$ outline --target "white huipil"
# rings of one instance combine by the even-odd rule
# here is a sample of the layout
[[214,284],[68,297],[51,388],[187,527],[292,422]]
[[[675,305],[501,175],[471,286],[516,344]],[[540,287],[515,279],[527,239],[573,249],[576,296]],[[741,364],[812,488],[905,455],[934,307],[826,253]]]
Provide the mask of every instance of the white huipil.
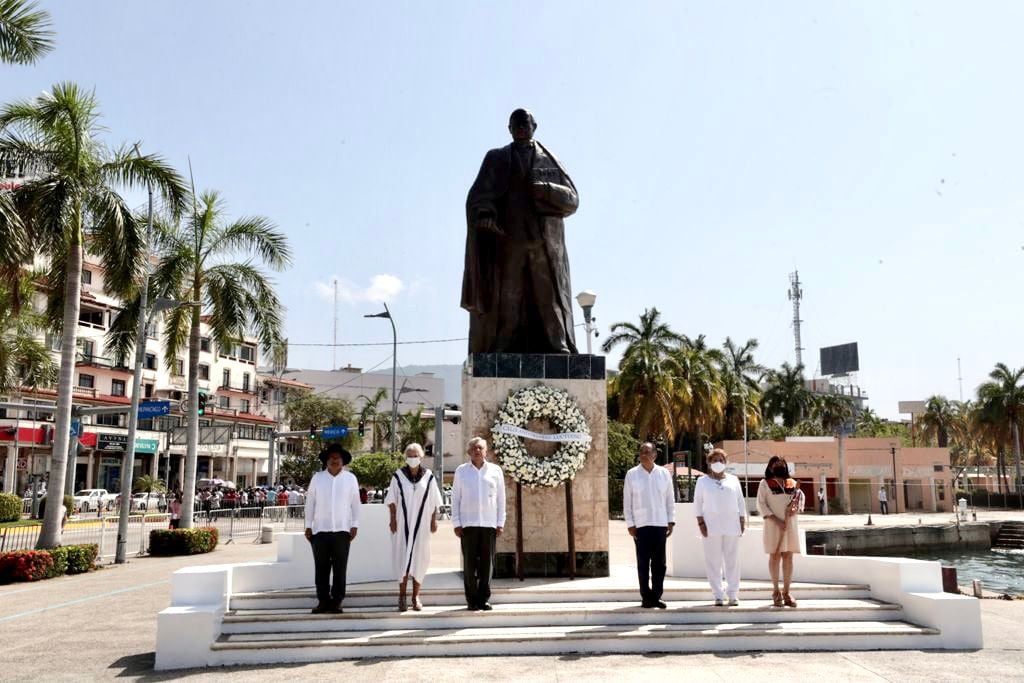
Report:
[[408,575],[421,584],[426,574],[430,559],[431,520],[433,515],[442,504],[441,496],[436,482],[430,470],[423,468],[421,477],[414,483],[409,478],[410,474],[407,467],[402,467],[392,477],[384,503],[388,505],[394,504],[396,509],[397,531],[392,535],[393,553],[393,564],[396,577],[401,580]]

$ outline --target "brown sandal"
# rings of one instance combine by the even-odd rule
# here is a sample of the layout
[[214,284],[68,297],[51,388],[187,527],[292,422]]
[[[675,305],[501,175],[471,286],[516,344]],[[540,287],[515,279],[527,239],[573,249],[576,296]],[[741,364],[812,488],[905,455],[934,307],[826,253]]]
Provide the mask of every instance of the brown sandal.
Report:
[[783,601],[785,606],[793,608],[797,608],[797,603],[791,596],[788,592],[783,594]]
[[779,590],[774,590],[772,595],[773,605],[775,607],[783,607],[783,602],[782,594]]
[[406,599],[404,595],[401,595],[399,599],[398,608],[400,612],[406,612],[408,609]]
[[422,611],[423,607],[422,603],[418,597],[414,597],[412,603],[412,609],[415,611]]

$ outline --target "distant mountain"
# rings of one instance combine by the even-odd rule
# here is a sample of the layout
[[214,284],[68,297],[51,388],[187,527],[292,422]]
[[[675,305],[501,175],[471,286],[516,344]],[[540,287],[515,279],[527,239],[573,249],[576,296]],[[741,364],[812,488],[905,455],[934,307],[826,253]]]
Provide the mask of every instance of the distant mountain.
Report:
[[[461,393],[462,369],[462,364],[451,364],[449,365],[415,365],[401,366],[398,371],[399,383],[404,376],[410,376],[420,373],[431,373],[444,380],[444,402],[449,403],[456,403],[462,405]],[[386,373],[377,372],[373,374],[386,374],[390,375],[390,371]]]

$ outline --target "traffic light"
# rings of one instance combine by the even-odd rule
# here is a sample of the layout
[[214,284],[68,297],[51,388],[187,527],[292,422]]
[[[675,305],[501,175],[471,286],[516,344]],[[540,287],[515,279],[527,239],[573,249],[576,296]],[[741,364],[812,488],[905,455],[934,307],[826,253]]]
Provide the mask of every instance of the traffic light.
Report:
[[359,437],[365,437],[365,419],[360,418],[358,425],[358,433]]
[[309,433],[309,437],[312,441],[312,439],[316,439],[317,435],[317,429],[315,425],[311,425],[310,428]]
[[206,393],[198,393],[197,410],[197,416],[203,416],[206,410],[208,397]]

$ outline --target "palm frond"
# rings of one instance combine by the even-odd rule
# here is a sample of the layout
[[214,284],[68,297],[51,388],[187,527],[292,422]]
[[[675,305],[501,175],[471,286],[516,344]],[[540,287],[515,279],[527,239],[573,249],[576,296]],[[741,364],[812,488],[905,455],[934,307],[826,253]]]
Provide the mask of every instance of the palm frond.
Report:
[[281,270],[291,264],[291,252],[286,238],[269,219],[261,216],[244,217],[218,231],[206,247],[204,257],[212,253],[241,252],[258,255],[267,265],[276,270]]
[[161,197],[169,214],[176,218],[181,216],[187,208],[189,196],[188,189],[183,177],[161,157],[153,154],[140,156],[130,147],[125,146],[115,151],[111,160],[99,166],[98,175],[105,183],[134,189],[149,186]]
[[39,8],[36,3],[23,0],[0,0],[0,61],[15,64],[33,64],[54,48],[54,33],[51,29],[51,19],[49,13]]

